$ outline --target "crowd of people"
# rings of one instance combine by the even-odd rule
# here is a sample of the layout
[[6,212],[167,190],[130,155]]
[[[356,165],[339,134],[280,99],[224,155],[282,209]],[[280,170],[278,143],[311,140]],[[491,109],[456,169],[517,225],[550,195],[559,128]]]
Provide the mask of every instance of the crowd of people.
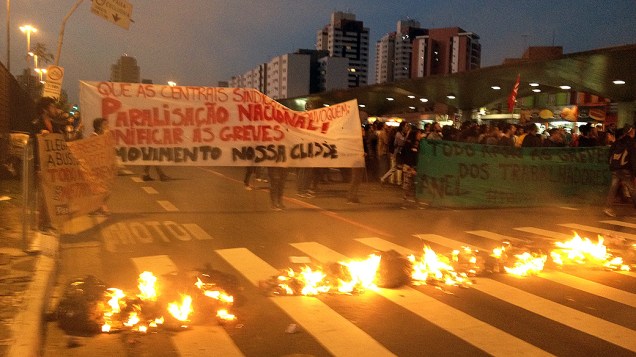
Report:
[[472,121],[463,122],[458,128],[452,125],[441,125],[437,122],[427,123],[421,128],[403,121],[397,126],[380,121],[376,121],[365,126],[364,133],[364,145],[367,173],[370,181],[378,181],[382,184],[393,184],[403,187],[404,199],[416,203],[414,182],[417,172],[417,162],[420,139],[435,140],[445,140],[477,144],[519,147],[588,147],[605,145],[610,147],[616,140],[616,130],[614,125],[605,126],[588,123],[568,129],[561,127],[553,127],[539,132],[539,127],[536,123],[516,124],[505,122],[497,122],[482,124]]
[[[605,126],[588,123],[569,130],[562,127],[554,127],[539,132],[539,127],[536,123],[518,124],[503,122],[495,122],[482,124],[472,121],[463,122],[459,127],[452,125],[441,125],[437,122],[428,123],[421,127],[405,122],[395,125],[379,121],[363,125],[362,138],[364,146],[365,168],[344,170],[343,178],[351,183],[347,193],[347,203],[359,203],[358,188],[363,180],[378,182],[382,185],[391,184],[401,187],[403,191],[403,199],[409,202],[417,202],[415,191],[415,181],[417,174],[418,151],[421,139],[454,141],[468,143],[517,147],[576,147],[611,146],[613,151],[615,146],[632,148],[635,144],[633,138],[626,144],[630,137],[624,129],[617,138],[617,129],[612,125]],[[34,134],[44,134],[51,132],[63,133],[67,140],[78,139],[68,135],[82,131],[73,129],[73,118],[65,117],[52,98],[42,98],[35,107],[39,117],[33,122]],[[251,180],[252,176],[257,176],[257,180],[269,181],[272,210],[284,210],[283,195],[288,169],[247,167],[245,172],[244,183],[246,190],[252,190]],[[302,198],[313,198],[319,183],[325,179],[327,168],[296,168],[296,195]],[[634,187],[624,183],[627,176],[633,177],[636,173],[636,149],[613,154],[624,162],[628,160],[629,168],[621,167],[621,176],[613,177],[610,194],[615,193],[621,187],[626,187],[628,197]],[[95,135],[101,135],[107,128],[107,122],[101,118],[96,118],[93,123]],[[142,177],[144,181],[154,180],[150,175],[151,166],[145,166]],[[155,167],[160,180],[165,181],[170,179],[159,167]],[[107,215],[111,213],[105,204],[94,213]],[[609,198],[604,212],[609,215],[614,215]],[[631,169],[633,161],[633,172],[624,172]],[[636,208],[636,196],[633,196]],[[632,154],[627,160],[627,154]]]

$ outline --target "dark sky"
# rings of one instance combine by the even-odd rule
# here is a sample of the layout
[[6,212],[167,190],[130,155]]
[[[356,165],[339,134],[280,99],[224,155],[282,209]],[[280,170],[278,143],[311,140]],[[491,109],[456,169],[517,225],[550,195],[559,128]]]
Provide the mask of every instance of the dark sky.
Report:
[[[333,11],[350,11],[370,29],[370,83],[374,83],[375,45],[377,40],[388,32],[395,31],[397,20],[409,18],[419,21],[423,28],[459,27],[479,35],[482,46],[482,67],[501,64],[505,57],[520,57],[527,46],[562,45],[565,54],[619,45],[636,43],[636,0],[443,0],[352,0],[348,1],[290,0],[129,0],[133,7],[131,28],[125,30],[91,13],[91,0],[84,0],[66,24],[59,66],[65,69],[64,87],[72,103],[79,101],[78,80],[100,81],[109,79],[110,67],[123,53],[135,57],[141,68],[141,77],[162,85],[171,80],[180,85],[211,86],[242,73],[278,55],[293,52],[300,48],[314,48],[317,30],[328,24]],[[19,29],[20,25],[31,24],[40,31],[31,36],[32,45],[37,42],[44,43],[52,54],[56,53],[63,19],[77,0],[12,0],[11,5],[11,72],[18,75],[25,67],[26,37]],[[6,66],[7,59],[6,8],[3,4],[0,17],[4,20],[0,36],[0,60]]]

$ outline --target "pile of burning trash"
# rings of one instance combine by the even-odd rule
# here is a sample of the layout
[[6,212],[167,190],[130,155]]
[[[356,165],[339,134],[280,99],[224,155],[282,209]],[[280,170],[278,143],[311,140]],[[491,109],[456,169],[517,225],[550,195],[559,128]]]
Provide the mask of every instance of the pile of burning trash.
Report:
[[[467,287],[474,283],[473,277],[496,273],[504,273],[521,277],[538,274],[546,268],[557,269],[573,266],[628,271],[634,268],[636,260],[636,245],[630,245],[623,239],[612,239],[613,248],[609,249],[605,244],[605,239],[600,235],[596,243],[587,238],[580,238],[576,232],[571,240],[564,242],[555,242],[554,247],[549,253],[537,248],[527,247],[513,247],[508,241],[489,252],[463,247],[453,251],[448,255],[438,254],[428,246],[424,246],[421,256],[410,255],[406,258],[395,251],[390,251],[374,254],[363,260],[342,261],[323,267],[316,265],[306,265],[297,269],[289,268],[265,281],[260,282],[260,288],[267,294],[273,296],[335,294],[358,294],[368,289],[385,288],[396,288],[407,284],[417,285],[452,286]],[[617,250],[629,257],[631,264],[625,263],[622,257],[616,255]]]
[[[549,253],[528,247],[513,247],[507,242],[489,252],[463,247],[447,255],[439,254],[428,246],[424,247],[420,256],[410,255],[406,257],[393,250],[369,255],[366,259],[337,262],[326,266],[306,265],[297,269],[289,268],[265,281],[260,281],[259,286],[266,295],[273,296],[336,294],[360,294],[378,288],[396,288],[406,285],[430,285],[438,287],[451,286],[468,287],[474,283],[474,277],[498,273],[504,273],[522,277],[539,274],[546,268],[561,269],[570,266],[630,271],[636,266],[636,245],[621,239],[610,239],[611,249],[605,245],[606,240],[600,235],[596,243],[575,233],[570,241],[556,242]],[[147,332],[158,328],[178,330],[194,324],[215,320],[222,324],[238,319],[232,311],[240,286],[235,277],[207,267],[190,275],[165,275],[166,282],[160,282],[153,273],[146,271],[139,275],[136,293],[127,293],[117,288],[108,288],[106,284],[93,276],[73,280],[68,283],[57,310],[58,323],[65,330],[95,333],[101,332],[130,331]],[[626,263],[616,252],[623,254],[632,263]]]
[[129,293],[117,288],[109,288],[104,282],[93,276],[70,280],[65,287],[64,294],[58,305],[56,313],[57,321],[61,328],[67,331],[87,333],[114,332],[126,330],[144,333],[159,328],[174,330],[186,329],[192,324],[215,320],[219,323],[226,323],[237,319],[231,310],[235,302],[234,294],[238,291],[238,283],[234,277],[208,268],[205,272],[198,271],[186,276],[181,275],[167,276],[165,282],[159,282],[152,272],[145,271],[138,276],[138,292]]

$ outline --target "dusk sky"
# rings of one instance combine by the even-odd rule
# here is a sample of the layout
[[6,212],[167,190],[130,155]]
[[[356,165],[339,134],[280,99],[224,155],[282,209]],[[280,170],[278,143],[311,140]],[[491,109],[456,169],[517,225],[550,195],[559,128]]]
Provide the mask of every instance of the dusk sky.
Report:
[[[66,24],[59,66],[65,68],[64,89],[68,92],[71,103],[79,100],[79,80],[98,81],[109,80],[110,67],[123,54],[135,57],[141,69],[141,77],[160,85],[173,80],[179,85],[217,86],[218,81],[225,81],[279,55],[294,52],[300,48],[315,48],[316,31],[329,23],[332,11],[351,11],[370,31],[369,84],[374,83],[375,44],[384,34],[395,31],[397,20],[410,18],[419,21],[423,28],[458,27],[478,35],[482,46],[482,67],[498,65],[507,57],[520,57],[527,46],[562,46],[565,54],[601,48],[636,43],[636,0],[526,0],[446,0],[442,1],[394,0],[352,0],[348,1],[294,0],[128,0],[133,6],[132,23],[129,30],[125,30],[91,13],[91,0],[84,0]],[[62,21],[77,0],[12,0],[11,5],[10,33],[11,73],[18,74],[25,68],[26,36],[18,28],[29,23],[39,30],[31,36],[31,43],[43,43],[55,55]],[[6,66],[7,61],[6,6],[2,5],[0,17],[4,20],[0,35],[1,61]]]

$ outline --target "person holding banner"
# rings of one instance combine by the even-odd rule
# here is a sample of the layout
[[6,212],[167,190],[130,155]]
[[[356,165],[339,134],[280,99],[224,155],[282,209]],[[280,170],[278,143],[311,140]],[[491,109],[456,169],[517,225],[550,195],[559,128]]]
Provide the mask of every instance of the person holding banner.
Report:
[[39,210],[38,221],[39,229],[43,231],[48,231],[54,229],[46,207],[45,201],[42,195],[42,175],[40,168],[39,150],[37,136],[42,135],[46,135],[50,133],[56,133],[64,135],[66,132],[66,126],[69,122],[65,120],[62,115],[63,111],[56,106],[56,99],[49,97],[40,97],[36,103],[36,113],[37,117],[32,122],[32,135],[34,139],[35,165],[36,177],[39,194]]

